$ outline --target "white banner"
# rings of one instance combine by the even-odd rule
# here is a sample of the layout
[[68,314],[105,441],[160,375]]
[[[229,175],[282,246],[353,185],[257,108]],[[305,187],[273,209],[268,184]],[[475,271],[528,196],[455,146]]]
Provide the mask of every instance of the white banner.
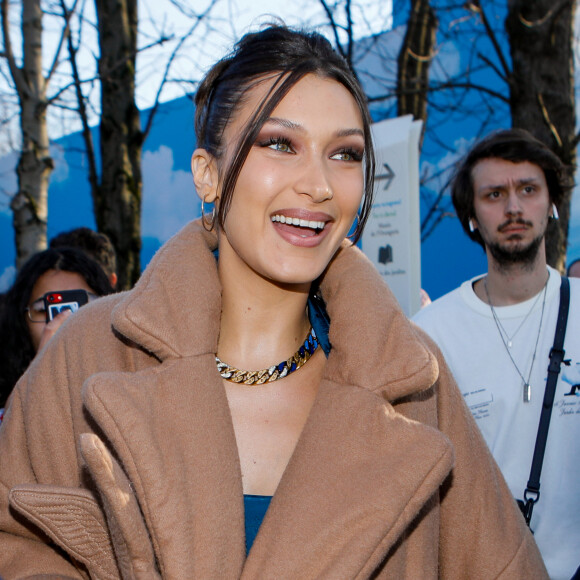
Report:
[[419,144],[422,122],[416,121],[409,115],[375,123],[372,127],[376,158],[375,195],[372,211],[361,240],[362,250],[376,266],[379,272],[392,290],[405,313],[410,317],[419,310],[421,302],[420,294],[421,282],[419,192]]

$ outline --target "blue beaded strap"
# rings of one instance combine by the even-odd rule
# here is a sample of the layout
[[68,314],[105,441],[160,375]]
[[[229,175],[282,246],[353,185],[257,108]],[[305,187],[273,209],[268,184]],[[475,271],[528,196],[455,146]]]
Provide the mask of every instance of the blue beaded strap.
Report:
[[218,371],[223,378],[231,382],[252,385],[260,385],[268,382],[272,382],[285,377],[294,372],[304,365],[311,357],[319,346],[319,342],[312,326],[305,340],[296,353],[287,360],[263,370],[253,371],[244,371],[223,362],[216,356],[215,358]]

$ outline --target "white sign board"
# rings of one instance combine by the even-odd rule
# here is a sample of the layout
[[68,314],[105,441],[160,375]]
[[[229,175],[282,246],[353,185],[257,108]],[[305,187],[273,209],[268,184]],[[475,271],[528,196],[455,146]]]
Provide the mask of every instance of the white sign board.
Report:
[[410,317],[419,310],[421,302],[419,196],[419,141],[422,123],[409,115],[375,123],[372,127],[376,158],[375,195],[372,210],[361,240],[362,250],[374,264],[395,295],[404,312]]

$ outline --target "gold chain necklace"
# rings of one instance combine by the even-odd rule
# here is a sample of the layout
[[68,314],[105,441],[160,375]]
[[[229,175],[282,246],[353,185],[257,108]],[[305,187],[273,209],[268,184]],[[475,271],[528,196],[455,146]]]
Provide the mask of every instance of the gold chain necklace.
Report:
[[278,380],[287,376],[302,367],[311,357],[319,346],[319,342],[312,326],[304,342],[300,347],[297,352],[288,359],[278,364],[265,369],[254,371],[244,371],[223,362],[216,355],[215,360],[217,365],[218,371],[223,378],[231,382],[252,385],[258,385]]
[[[508,344],[505,339],[501,329],[503,328],[500,322],[491,300],[488,289],[487,282],[487,277],[483,280],[488,303],[491,309],[492,315],[501,339],[507,353],[515,369],[522,380],[523,384],[523,402],[528,404],[531,400],[531,389],[530,380],[536,356],[543,319],[549,275],[543,289],[543,297],[540,321],[534,349],[527,380],[517,365],[511,353]],[[537,300],[532,307],[533,310]]]

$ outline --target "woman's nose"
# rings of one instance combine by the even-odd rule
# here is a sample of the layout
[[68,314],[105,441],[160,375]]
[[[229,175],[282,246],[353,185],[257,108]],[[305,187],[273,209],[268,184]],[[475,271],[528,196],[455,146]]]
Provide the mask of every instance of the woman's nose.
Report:
[[317,160],[312,160],[305,165],[295,186],[296,193],[304,194],[310,196],[315,203],[319,203],[333,198],[333,191],[324,166],[324,162]]

